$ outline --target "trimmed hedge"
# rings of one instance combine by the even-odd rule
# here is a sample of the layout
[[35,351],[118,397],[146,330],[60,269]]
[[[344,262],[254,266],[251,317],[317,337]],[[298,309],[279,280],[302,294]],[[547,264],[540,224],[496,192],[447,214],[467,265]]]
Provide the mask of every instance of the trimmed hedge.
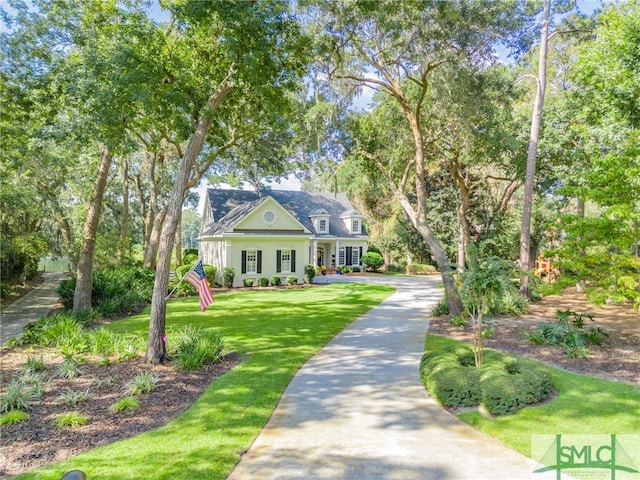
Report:
[[430,393],[441,405],[449,407],[464,407],[482,405],[491,415],[506,415],[514,413],[528,405],[540,402],[549,396],[553,389],[550,372],[544,366],[529,360],[517,358],[495,351],[485,351],[485,364],[479,369],[475,367],[473,351],[470,346],[463,344],[447,346],[441,349],[427,352],[422,359],[420,369],[421,379]]
[[427,264],[410,264],[406,266],[405,271],[406,274],[420,275],[424,275],[436,273],[437,269],[433,265]]
[[269,285],[269,279],[265,277],[262,277],[258,279],[258,286],[261,287],[268,287]]

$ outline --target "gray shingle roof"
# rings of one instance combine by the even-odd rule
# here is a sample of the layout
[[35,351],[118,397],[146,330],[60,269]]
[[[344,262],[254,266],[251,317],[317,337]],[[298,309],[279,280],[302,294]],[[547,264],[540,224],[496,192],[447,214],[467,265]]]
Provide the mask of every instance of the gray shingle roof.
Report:
[[[203,230],[203,236],[220,234],[228,230],[231,226],[253,210],[265,200],[266,196],[270,196],[288,211],[311,232],[316,232],[309,216],[321,210],[325,210],[330,215],[328,236],[335,236],[345,238],[361,236],[351,234],[340,217],[347,211],[357,213],[344,193],[313,193],[297,191],[275,190],[264,191],[264,196],[260,197],[256,191],[216,189],[211,188],[207,190],[207,195],[214,221],[206,226]],[[362,235],[367,235],[363,225]]]

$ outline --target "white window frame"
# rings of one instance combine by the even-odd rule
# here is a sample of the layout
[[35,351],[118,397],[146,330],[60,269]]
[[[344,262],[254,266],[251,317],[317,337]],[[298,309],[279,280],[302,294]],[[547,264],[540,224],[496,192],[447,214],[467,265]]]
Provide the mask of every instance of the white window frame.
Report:
[[340,246],[338,250],[338,265],[340,266],[345,266],[346,249],[344,246]]
[[351,223],[351,233],[354,234],[360,234],[361,232],[361,224],[360,219],[356,218],[352,218]]
[[291,250],[289,249],[282,249],[281,252],[280,260],[281,266],[281,272],[279,273],[291,273]]
[[318,219],[318,232],[321,233],[327,233],[328,231],[328,220],[324,218],[320,218],[322,219]]
[[360,247],[358,246],[352,246],[352,253],[351,264],[352,266],[356,266],[360,264]]
[[246,252],[246,275],[253,274],[257,274],[258,258],[258,249],[247,249]]

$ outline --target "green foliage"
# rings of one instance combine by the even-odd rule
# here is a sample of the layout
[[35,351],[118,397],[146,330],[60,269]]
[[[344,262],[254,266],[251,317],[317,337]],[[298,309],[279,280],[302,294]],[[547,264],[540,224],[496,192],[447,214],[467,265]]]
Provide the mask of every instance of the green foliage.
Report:
[[286,277],[287,284],[290,285],[296,285],[298,282],[297,276],[295,275],[290,275]]
[[27,410],[30,402],[38,398],[33,389],[19,381],[13,378],[7,385],[5,392],[0,395],[0,413],[4,413],[16,410]]
[[487,353],[487,360],[481,368],[475,368],[475,353],[469,346],[456,344],[439,349],[427,351],[423,357],[420,368],[421,377],[429,393],[444,406],[452,407],[481,405],[493,415],[504,415],[513,414],[527,405],[537,403],[548,397],[552,390],[551,375],[547,368],[529,360],[521,359],[497,352],[491,351]]
[[73,429],[78,428],[87,424],[88,420],[86,416],[78,412],[70,412],[62,414],[55,417],[52,422],[53,426],[60,429]]
[[42,357],[43,356],[37,357],[29,355],[27,358],[25,365],[27,372],[32,373],[46,371],[47,368]]
[[460,315],[456,315],[458,316],[454,316],[451,320],[452,325],[456,327],[464,327],[467,323],[467,322],[466,318]]
[[436,267],[432,265],[428,264],[408,264],[405,268],[405,273],[413,275],[426,275],[436,273],[437,271]]
[[349,267],[351,270],[350,274],[351,273],[357,273],[361,272],[361,267],[359,266],[353,266]]
[[159,379],[158,376],[150,372],[142,372],[137,375],[125,383],[123,390],[124,396],[139,396],[153,391],[157,388],[157,384]]
[[269,284],[269,279],[265,277],[261,277],[258,279],[258,283],[259,287],[267,287]]
[[175,347],[178,365],[184,370],[196,370],[208,364],[212,364],[217,362],[223,357],[224,342],[222,338],[216,330],[205,330],[200,327],[194,327],[188,324],[176,333]]
[[229,267],[225,267],[222,274],[223,278],[223,286],[226,288],[231,288],[233,287],[235,272],[233,268]]
[[113,386],[115,382],[114,377],[110,376],[103,378],[94,377],[93,382],[93,386],[98,390],[102,389],[103,387],[106,388]]
[[138,399],[134,397],[130,396],[122,399],[109,406],[109,411],[115,413],[132,413],[140,408],[140,403]]
[[68,379],[77,377],[82,375],[83,373],[75,362],[72,357],[67,357],[56,369],[56,375],[61,378],[66,378]]
[[307,264],[304,268],[304,275],[305,283],[310,284],[312,283],[315,276],[316,272],[315,266],[311,264]]
[[448,305],[446,297],[444,297],[432,308],[431,315],[435,317],[441,317],[445,316],[449,314]]
[[197,248],[187,248],[183,250],[183,257],[182,255],[183,266],[188,266],[189,269],[199,258],[199,252]]
[[87,401],[90,397],[88,390],[84,391],[79,391],[68,388],[61,394],[61,400],[64,405],[69,406],[75,406],[79,403]]
[[384,259],[379,253],[367,251],[360,259],[362,263],[366,265],[370,268],[376,273],[384,264]]
[[[97,270],[93,271],[92,298],[92,306],[101,316],[110,317],[135,313],[151,301],[155,274],[151,270],[135,267],[121,267],[104,270]],[[72,309],[76,283],[76,278],[63,280],[58,290],[63,306],[68,310]]]
[[243,286],[246,287],[253,287],[254,280],[252,279],[245,278],[244,280],[243,278]]
[[22,410],[12,410],[5,413],[0,416],[0,426],[9,426],[20,422],[26,420],[30,418],[29,414]]
[[529,341],[538,345],[549,344],[563,347],[566,354],[573,358],[584,358],[592,353],[587,347],[589,344],[601,345],[603,341],[603,337],[609,335],[599,327],[585,328],[585,321],[589,320],[593,322],[593,315],[587,314],[580,314],[568,309],[563,311],[559,310],[556,313],[556,323],[541,322],[533,332],[524,332],[524,337]]
[[281,284],[281,278],[279,275],[275,275],[271,277],[271,285],[274,286],[280,286]]

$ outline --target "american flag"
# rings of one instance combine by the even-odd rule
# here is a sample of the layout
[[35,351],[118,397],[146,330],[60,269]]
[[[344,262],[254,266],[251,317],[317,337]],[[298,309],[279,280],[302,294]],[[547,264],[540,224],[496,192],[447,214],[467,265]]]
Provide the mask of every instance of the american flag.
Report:
[[184,279],[193,285],[199,293],[200,305],[201,311],[205,311],[208,306],[213,303],[214,299],[205,274],[201,260],[198,260],[194,267],[187,275]]

